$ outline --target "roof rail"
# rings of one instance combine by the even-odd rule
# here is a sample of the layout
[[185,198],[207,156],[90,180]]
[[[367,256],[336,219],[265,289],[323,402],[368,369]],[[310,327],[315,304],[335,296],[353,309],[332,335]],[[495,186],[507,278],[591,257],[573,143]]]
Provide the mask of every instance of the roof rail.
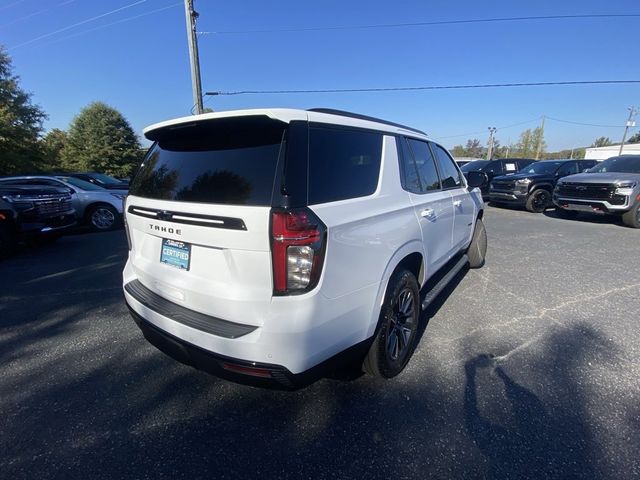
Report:
[[307,111],[313,112],[329,114],[352,118],[369,121],[375,122],[397,127],[418,133],[427,136],[427,134],[420,130],[397,123],[388,121],[381,119],[373,117],[336,109],[322,108],[312,108]]

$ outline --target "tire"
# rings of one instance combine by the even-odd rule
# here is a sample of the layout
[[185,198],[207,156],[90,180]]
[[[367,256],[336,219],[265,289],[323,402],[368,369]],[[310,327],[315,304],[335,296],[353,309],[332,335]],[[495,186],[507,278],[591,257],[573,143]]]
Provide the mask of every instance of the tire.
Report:
[[0,224],[0,259],[8,258],[14,252],[16,244],[16,240],[15,235],[12,229],[12,225],[7,224],[6,225],[4,221],[3,224]]
[[558,218],[567,219],[576,219],[579,214],[579,212],[571,210],[567,210],[556,206],[555,211],[556,215]]
[[470,268],[481,268],[485,262],[487,247],[487,239],[486,230],[483,222],[479,217],[476,222],[471,242],[467,251],[467,255],[469,259],[469,264]]
[[90,228],[95,231],[109,231],[115,229],[119,223],[119,215],[116,209],[109,205],[97,205],[90,208],[86,215],[86,221]]
[[532,192],[527,198],[525,206],[528,211],[535,213],[542,213],[550,206],[551,202],[551,196],[550,192],[542,188],[540,188]]
[[633,228],[640,228],[640,201],[637,201],[632,209],[622,215],[623,223],[627,226]]
[[377,333],[368,353],[363,362],[363,370],[370,375],[382,378],[392,378],[399,374],[405,367],[414,351],[421,308],[419,290],[415,276],[407,270],[397,270],[392,276],[389,282],[380,314]]

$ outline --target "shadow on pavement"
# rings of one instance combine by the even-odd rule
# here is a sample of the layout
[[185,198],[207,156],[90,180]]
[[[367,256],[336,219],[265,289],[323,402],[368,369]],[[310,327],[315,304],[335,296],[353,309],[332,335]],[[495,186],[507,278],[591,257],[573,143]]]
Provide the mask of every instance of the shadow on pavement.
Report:
[[[363,377],[351,382],[324,379],[299,392],[284,392],[258,389],[225,382],[177,363],[148,345],[129,317],[119,290],[121,265],[126,254],[126,242],[115,233],[99,237],[90,245],[73,244],[76,253],[65,260],[38,257],[40,268],[21,261],[11,263],[13,282],[2,284],[3,308],[0,312],[0,470],[6,478],[424,478],[592,478],[604,476],[599,446],[594,441],[593,425],[586,423],[589,392],[583,385],[586,363],[608,364],[616,353],[609,341],[585,325],[574,325],[542,337],[534,353],[523,358],[512,348],[486,350],[487,339],[479,334],[464,339],[461,357],[429,361],[389,382]],[[425,327],[464,276],[464,271],[423,316]],[[640,449],[637,435],[626,445],[630,452]],[[632,411],[627,422],[638,422]]]

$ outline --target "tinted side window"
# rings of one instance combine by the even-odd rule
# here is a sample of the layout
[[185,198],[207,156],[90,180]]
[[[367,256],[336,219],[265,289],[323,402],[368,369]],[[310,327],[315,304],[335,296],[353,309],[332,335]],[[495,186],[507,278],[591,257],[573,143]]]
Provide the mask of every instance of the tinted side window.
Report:
[[309,184],[308,201],[310,205],[370,195],[376,190],[379,176],[382,148],[382,133],[320,127],[311,127],[309,131]]
[[502,162],[500,161],[492,161],[485,167],[484,171],[490,173],[497,174],[501,174],[502,172]]
[[431,152],[426,142],[413,139],[407,139],[414,156],[415,163],[423,193],[441,189],[440,182],[434,160]]
[[442,180],[442,185],[443,189],[455,188],[463,185],[460,173],[453,160],[443,148],[433,143],[431,145],[437,160]]
[[403,182],[402,186],[406,190],[413,193],[422,193],[422,189],[416,165],[411,150],[408,145],[406,139],[402,137],[397,137],[397,145],[400,157],[402,178]]
[[578,169],[577,162],[567,162],[560,167],[557,172],[557,175],[562,176],[570,175],[573,174],[578,173]]
[[581,172],[592,167],[596,165],[597,161],[583,160],[578,162],[579,164],[579,171]]

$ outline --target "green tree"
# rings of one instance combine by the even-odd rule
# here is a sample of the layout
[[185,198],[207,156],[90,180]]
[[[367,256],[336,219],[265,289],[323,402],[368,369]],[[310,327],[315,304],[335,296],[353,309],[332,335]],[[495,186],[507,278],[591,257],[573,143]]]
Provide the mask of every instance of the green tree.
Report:
[[482,146],[480,140],[476,139],[469,139],[466,144],[467,157],[480,158],[482,157],[484,148]]
[[602,147],[609,146],[613,144],[609,137],[604,137],[604,136],[596,139],[591,146],[592,147]]
[[481,143],[479,139],[468,139],[465,146],[461,145],[454,146],[451,152],[454,157],[464,157],[481,158],[484,152],[484,148]]
[[38,142],[38,138],[42,129],[42,123],[46,116],[42,109],[31,102],[31,95],[19,87],[19,77],[14,75],[11,60],[1,45],[0,47],[0,174],[26,173],[42,169],[42,157]]
[[466,149],[461,145],[457,145],[452,148],[452,149],[450,153],[455,157],[457,158],[461,157],[465,157],[467,156]]
[[626,143],[640,143],[640,131],[639,131],[628,139]]
[[139,141],[130,125],[123,115],[115,109],[101,102],[93,102],[82,110],[73,120],[68,131],[66,144],[62,151],[62,164],[64,168],[77,171],[95,170],[119,177],[126,177],[131,174],[141,159],[141,150]]
[[547,146],[544,140],[544,131],[542,127],[538,127],[533,130],[529,129],[522,132],[515,147],[515,151],[513,156],[523,158],[535,158],[538,152],[540,153],[540,158],[544,158],[544,154]]
[[41,146],[44,162],[49,170],[55,170],[63,168],[62,161],[62,152],[67,143],[67,135],[65,131],[55,128],[54,128],[45,135],[41,140]]
[[533,137],[533,133],[530,128],[521,133],[518,142],[516,143],[514,156],[525,158],[534,156]]

